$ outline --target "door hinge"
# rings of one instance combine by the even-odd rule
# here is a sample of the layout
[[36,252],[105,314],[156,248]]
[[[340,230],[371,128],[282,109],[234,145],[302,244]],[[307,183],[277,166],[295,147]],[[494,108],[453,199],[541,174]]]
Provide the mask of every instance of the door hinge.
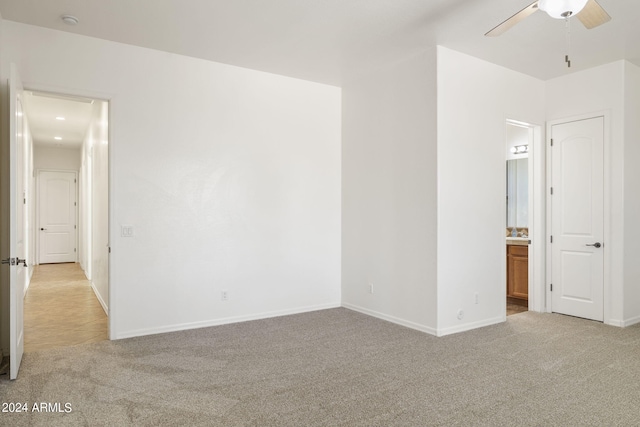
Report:
[[74,206],[77,206],[77,202],[74,202]]
[[74,252],[76,252],[76,248],[74,248]]
[[550,187],[550,194],[553,195],[553,187]]
[[553,146],[553,140],[551,137],[550,141],[550,145]]
[[550,243],[553,243],[553,236],[550,236]]
[[75,184],[77,182],[75,178],[74,181]]
[[550,291],[553,291],[553,284],[550,284]]
[[77,227],[78,226],[74,225],[74,229],[77,229]]
[[111,253],[111,247],[108,247],[108,253]]

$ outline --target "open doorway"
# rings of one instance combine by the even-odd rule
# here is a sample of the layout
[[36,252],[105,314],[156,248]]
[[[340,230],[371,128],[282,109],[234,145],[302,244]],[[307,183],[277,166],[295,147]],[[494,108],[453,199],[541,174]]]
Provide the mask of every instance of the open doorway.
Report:
[[29,257],[32,277],[25,294],[24,318],[25,338],[25,352],[57,347],[100,341],[108,339],[108,172],[108,101],[34,91],[26,89],[24,93],[26,115],[29,125],[33,151],[29,188]]
[[506,220],[507,286],[506,293],[507,315],[517,314],[528,310],[529,270],[529,186],[529,152],[532,148],[532,129],[526,125],[507,121],[506,126],[506,145],[507,149],[506,174]]
[[543,201],[544,187],[544,161],[541,126],[514,120],[506,120],[506,210],[505,215],[506,257],[506,309],[507,315],[517,314],[528,310],[543,311],[544,299],[542,295],[544,274],[538,270],[543,267],[544,218],[544,205]]

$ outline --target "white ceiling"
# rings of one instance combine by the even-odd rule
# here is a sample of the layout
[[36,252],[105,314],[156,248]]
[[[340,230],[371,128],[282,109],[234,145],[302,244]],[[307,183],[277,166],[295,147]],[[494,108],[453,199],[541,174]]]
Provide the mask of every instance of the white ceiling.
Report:
[[[592,30],[586,30],[576,19],[572,26],[571,71],[564,64],[565,45],[565,23],[552,19],[542,12],[537,12],[499,38],[483,37],[485,32],[529,4],[533,0],[135,0],[0,0],[0,12],[5,19],[91,36],[334,85],[339,85],[348,74],[375,61],[419,52],[437,43],[542,79],[546,79],[620,59],[627,59],[640,65],[640,0],[598,0],[613,18],[611,22]],[[67,26],[58,18],[65,13],[76,15],[80,22],[77,26]]]
[[[35,146],[42,147],[52,147],[80,149],[90,124],[92,113],[92,105],[90,101],[80,99],[76,100],[49,94],[48,95],[25,91],[24,98],[25,111],[29,121],[29,127]],[[59,120],[55,117],[62,117],[66,120]],[[55,137],[61,137],[61,140],[56,140]]]

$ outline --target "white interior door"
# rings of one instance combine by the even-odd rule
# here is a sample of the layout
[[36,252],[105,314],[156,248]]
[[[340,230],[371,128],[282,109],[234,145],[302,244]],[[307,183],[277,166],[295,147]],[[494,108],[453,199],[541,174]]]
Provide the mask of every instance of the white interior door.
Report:
[[39,263],[59,263],[76,262],[76,173],[68,171],[40,171],[38,175],[39,221]]
[[554,191],[551,197],[552,227],[552,311],[584,318],[603,321],[604,261],[603,251],[604,221],[604,171],[603,166],[604,130],[604,117],[593,118],[554,125],[550,128],[553,143],[551,150],[551,185]]
[[9,83],[9,92],[10,100],[9,104],[10,158],[9,196],[10,214],[10,258],[2,261],[9,264],[10,272],[10,370],[10,379],[16,379],[18,374],[24,347],[23,309],[24,295],[27,277],[25,255],[26,251],[24,223],[24,191],[25,187],[24,178],[24,133],[23,88],[15,66],[11,64]]

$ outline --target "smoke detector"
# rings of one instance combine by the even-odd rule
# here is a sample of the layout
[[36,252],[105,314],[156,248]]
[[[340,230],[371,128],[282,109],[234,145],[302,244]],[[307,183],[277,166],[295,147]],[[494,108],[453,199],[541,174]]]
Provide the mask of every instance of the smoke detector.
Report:
[[80,22],[79,21],[75,16],[69,15],[63,15],[62,14],[61,19],[65,24],[70,25],[76,25]]

